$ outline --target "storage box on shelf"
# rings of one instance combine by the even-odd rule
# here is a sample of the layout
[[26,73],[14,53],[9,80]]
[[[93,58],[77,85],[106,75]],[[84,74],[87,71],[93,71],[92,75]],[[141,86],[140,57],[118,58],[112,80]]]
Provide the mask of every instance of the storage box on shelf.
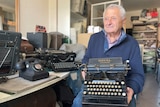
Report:
[[143,56],[143,60],[144,68],[146,72],[154,70],[156,66],[156,50],[158,43],[157,45],[158,31],[158,18],[147,19],[145,18],[139,18],[139,20],[134,20],[132,21],[133,25],[133,37],[140,43],[138,44],[142,44],[144,45]]

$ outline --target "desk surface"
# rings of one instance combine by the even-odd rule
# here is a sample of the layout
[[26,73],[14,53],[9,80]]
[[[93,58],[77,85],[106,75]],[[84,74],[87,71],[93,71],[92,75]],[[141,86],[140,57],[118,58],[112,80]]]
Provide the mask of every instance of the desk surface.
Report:
[[[50,74],[49,78],[43,79],[33,82],[26,80],[23,79],[23,78],[16,76],[15,77],[8,80],[7,83],[1,84],[0,85],[0,103],[6,102],[23,96],[34,92],[49,86],[54,84],[60,81],[65,78],[69,75],[69,72],[62,72],[60,73],[50,72]],[[19,89],[19,88],[22,84],[23,88]],[[6,88],[10,88],[10,90],[6,90]],[[13,82],[15,83],[11,85],[12,82]],[[25,85],[24,83],[25,80]],[[27,82],[27,87],[26,85]],[[11,93],[13,94],[8,94]],[[15,82],[16,80],[16,84]]]

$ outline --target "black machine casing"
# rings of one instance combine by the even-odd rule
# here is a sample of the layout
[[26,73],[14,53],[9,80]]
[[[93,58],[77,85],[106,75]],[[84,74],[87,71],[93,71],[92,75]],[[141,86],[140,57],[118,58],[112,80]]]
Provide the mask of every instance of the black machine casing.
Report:
[[48,48],[48,37],[47,33],[43,32],[34,32],[36,33],[31,32],[27,32],[27,38],[29,42],[30,43],[35,47],[33,48],[38,48],[36,49],[43,48]]
[[128,70],[130,70],[130,68],[128,62],[124,64],[122,63],[122,59],[118,57],[113,57],[115,58],[94,58],[89,60],[89,63],[86,67],[87,72],[84,83],[84,88],[82,98],[82,103],[83,107],[126,107],[128,106],[127,99],[127,92],[125,78],[126,75]]
[[0,30],[0,77],[2,76],[6,76],[15,74],[16,70],[15,68],[15,64],[19,61],[19,55],[20,49],[21,39],[21,35],[22,37],[21,33],[17,32],[5,31]]
[[68,52],[61,50],[47,49],[44,49],[37,51],[35,57],[42,60],[45,60],[52,63],[67,62],[74,62],[75,61],[76,53],[72,52]]
[[[46,61],[45,66],[47,68],[50,70],[57,72],[57,71],[59,72],[63,71],[63,72],[67,71],[76,70],[77,68],[76,64],[74,63],[76,55],[76,53],[72,52],[68,52],[61,50],[47,49],[43,49],[41,50],[37,50],[37,51],[34,57],[39,59],[44,60]],[[59,66],[56,66],[57,65]]]
[[17,71],[18,70],[20,70],[19,75],[21,77],[28,80],[33,81],[38,80],[49,77],[49,75],[48,71],[46,71],[43,67],[43,61],[40,60],[35,58],[28,58],[25,60],[21,61],[16,64]]

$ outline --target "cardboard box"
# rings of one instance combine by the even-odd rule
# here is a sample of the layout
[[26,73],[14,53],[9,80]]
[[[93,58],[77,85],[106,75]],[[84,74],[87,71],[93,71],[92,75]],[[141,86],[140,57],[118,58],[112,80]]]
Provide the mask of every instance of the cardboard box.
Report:
[[78,43],[84,45],[87,49],[88,45],[88,42],[90,38],[90,36],[93,34],[91,33],[82,33],[78,35]]

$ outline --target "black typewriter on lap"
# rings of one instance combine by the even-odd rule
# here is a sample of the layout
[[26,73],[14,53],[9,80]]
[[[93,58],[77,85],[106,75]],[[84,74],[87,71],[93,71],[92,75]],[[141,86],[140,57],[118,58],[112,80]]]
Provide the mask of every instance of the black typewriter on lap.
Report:
[[128,107],[127,98],[126,86],[125,77],[127,73],[130,69],[129,65],[129,61],[126,61],[126,63],[122,64],[122,59],[119,57],[115,57],[111,58],[94,58],[89,60],[89,64],[86,66],[87,72],[84,83],[84,88],[83,92],[82,103],[83,107]]

